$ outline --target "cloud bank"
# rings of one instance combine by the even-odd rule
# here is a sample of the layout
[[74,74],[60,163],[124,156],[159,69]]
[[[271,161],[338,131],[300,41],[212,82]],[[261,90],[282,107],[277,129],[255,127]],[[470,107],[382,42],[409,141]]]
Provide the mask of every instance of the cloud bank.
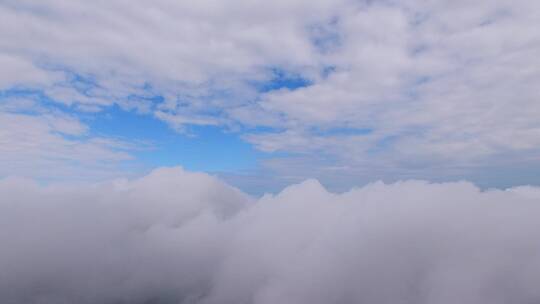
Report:
[[540,279],[540,207],[540,188],[528,187],[483,191],[466,182],[434,184],[418,181],[409,181],[392,184],[374,183],[339,194],[327,192],[315,179],[288,187],[279,194],[253,198],[207,174],[186,172],[178,168],[163,168],[137,180],[119,180],[96,184],[41,186],[29,180],[8,178],[0,181],[0,292],[3,304],[32,303],[48,304],[71,303],[259,303],[534,303],[540,300],[537,284]]

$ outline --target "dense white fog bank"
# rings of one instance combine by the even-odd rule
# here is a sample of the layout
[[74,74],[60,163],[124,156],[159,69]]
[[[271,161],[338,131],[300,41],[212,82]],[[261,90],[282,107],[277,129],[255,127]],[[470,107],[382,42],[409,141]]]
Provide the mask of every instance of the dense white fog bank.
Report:
[[312,180],[288,187],[278,195],[254,199],[208,175],[173,168],[157,170],[145,177],[132,181],[123,180],[93,185],[57,185],[41,186],[29,180],[7,179],[0,181],[0,303],[80,304],[161,303],[248,304],[417,303],[539,303],[540,297],[540,188],[523,187],[507,190],[482,191],[466,182],[437,184],[415,181],[391,184],[375,183],[340,194],[329,193],[317,182]]

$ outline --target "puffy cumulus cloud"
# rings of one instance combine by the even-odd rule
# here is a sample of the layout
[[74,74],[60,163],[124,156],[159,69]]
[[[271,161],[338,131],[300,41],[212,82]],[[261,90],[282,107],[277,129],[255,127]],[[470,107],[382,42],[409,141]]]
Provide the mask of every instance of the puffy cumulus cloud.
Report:
[[3,248],[1,262],[2,275],[0,279],[2,301],[8,303],[69,303],[73,302],[92,303],[148,303],[153,299],[184,299],[197,296],[208,288],[209,280],[224,245],[220,222],[230,217],[248,202],[248,198],[238,191],[204,174],[186,173],[180,170],[163,169],[135,181],[118,180],[112,183],[87,186],[54,186],[43,188],[27,180],[9,179],[1,181],[2,205],[2,240],[8,241]]
[[328,192],[314,179],[287,188],[279,194],[254,199],[206,174],[186,172],[178,168],[157,170],[140,179],[74,186],[62,185],[41,186],[27,180],[7,179],[0,181],[0,242],[0,291],[3,303],[353,303],[530,303],[540,300],[537,283],[540,278],[540,245],[536,241],[540,236],[540,189],[532,187],[482,191],[467,182],[436,184],[414,181],[391,184],[375,183],[340,194]]

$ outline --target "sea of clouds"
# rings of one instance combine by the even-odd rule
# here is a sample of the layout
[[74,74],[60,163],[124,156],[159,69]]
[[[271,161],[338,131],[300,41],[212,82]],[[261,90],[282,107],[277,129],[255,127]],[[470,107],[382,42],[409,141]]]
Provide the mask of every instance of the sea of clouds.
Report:
[[374,183],[339,194],[329,192],[314,179],[289,187],[278,194],[254,198],[207,174],[187,172],[179,168],[161,168],[137,180],[117,180],[105,183],[69,185],[63,184],[41,185],[29,180],[11,178],[0,180],[0,302],[7,304],[32,303],[46,304],[195,303],[245,304],[390,303],[538,303],[540,297],[540,188],[522,187],[505,190],[481,190],[467,182],[435,184],[421,181],[405,181],[392,184]]

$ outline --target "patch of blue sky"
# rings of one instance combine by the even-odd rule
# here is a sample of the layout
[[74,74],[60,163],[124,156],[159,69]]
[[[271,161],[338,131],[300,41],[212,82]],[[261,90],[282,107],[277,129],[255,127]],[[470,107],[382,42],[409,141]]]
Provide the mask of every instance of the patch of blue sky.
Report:
[[[69,114],[76,117],[89,126],[89,133],[82,136],[71,136],[62,134],[65,138],[75,140],[96,136],[114,138],[133,143],[141,143],[141,148],[129,152],[135,157],[133,161],[149,168],[164,166],[181,166],[189,170],[213,172],[240,172],[253,170],[257,168],[260,159],[268,157],[268,153],[256,150],[252,145],[241,139],[241,134],[229,132],[218,126],[189,126],[189,135],[179,133],[174,131],[164,122],[147,113],[141,114],[123,109],[116,105],[103,108],[98,112],[82,112],[71,106],[56,102],[39,90],[23,88],[13,88],[8,90],[0,91],[0,103],[10,98],[27,98],[35,101],[43,108]],[[127,100],[147,100],[157,104],[164,99],[160,96],[149,96],[130,95]],[[31,115],[37,115],[36,111],[32,108],[26,109],[18,109],[16,113]]]
[[313,134],[323,136],[348,136],[361,135],[365,135],[369,134],[373,132],[373,129],[369,128],[363,128],[341,127],[337,127],[335,128],[327,128],[323,129],[317,128],[313,128],[311,131]]
[[133,94],[131,94],[127,96],[127,100],[131,100],[136,101],[141,100],[150,101],[156,103],[160,103],[164,101],[164,97],[160,95],[153,95],[145,96]]
[[91,131],[94,135],[114,137],[128,139],[133,142],[149,143],[154,148],[143,148],[132,153],[138,161],[149,167],[170,166],[175,166],[179,165],[189,170],[212,172],[242,172],[256,169],[259,159],[265,157],[265,153],[255,150],[252,146],[241,139],[238,134],[224,131],[220,126],[190,126],[190,136],[175,132],[163,122],[149,115],[142,115],[129,111],[124,111],[117,106],[113,106],[98,114],[87,114],[84,120],[90,127]]
[[272,78],[268,81],[257,83],[252,83],[258,91],[262,93],[271,91],[275,90],[284,89],[294,90],[300,88],[309,86],[313,84],[312,80],[306,78],[301,75],[285,71],[285,70],[277,68],[272,68],[271,70]]
[[[68,106],[58,103],[51,99],[45,94],[40,90],[33,89],[29,88],[18,87],[14,87],[9,89],[4,90],[0,90],[0,103],[9,101],[15,99],[26,99],[31,100],[37,103],[41,106],[51,109],[58,109],[67,112],[71,111]],[[19,108],[17,112],[23,114],[33,114],[38,109],[32,108]]]
[[3,100],[14,97],[23,97],[40,98],[44,98],[46,97],[43,93],[42,91],[34,89],[19,87],[12,87],[12,88],[4,90],[0,90],[0,100]]

